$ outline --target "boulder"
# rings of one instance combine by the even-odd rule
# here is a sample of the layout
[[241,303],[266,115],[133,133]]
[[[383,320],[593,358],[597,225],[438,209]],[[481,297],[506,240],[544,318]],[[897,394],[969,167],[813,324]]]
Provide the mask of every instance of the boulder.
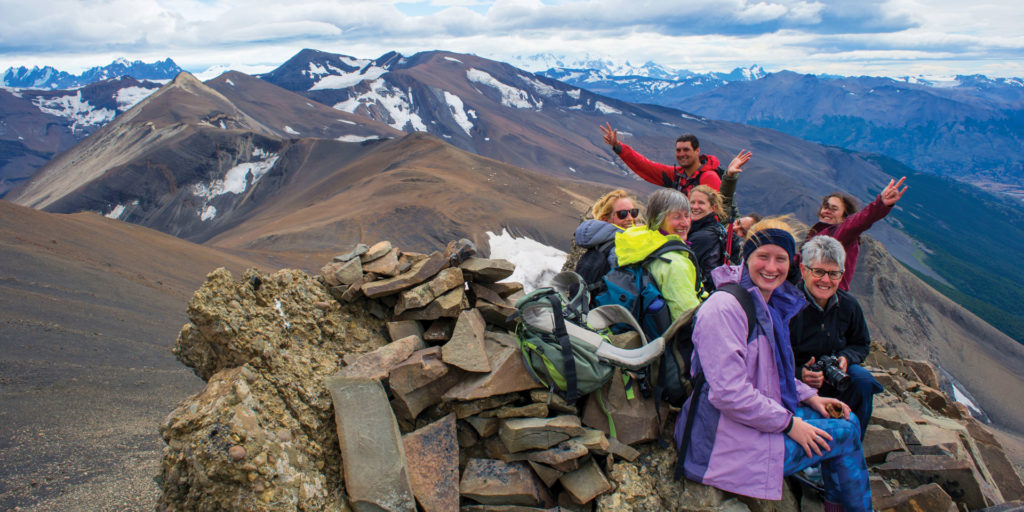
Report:
[[564,473],[548,466],[538,463],[530,461],[529,464],[534,471],[534,472],[542,481],[549,488],[559,481],[558,480]]
[[528,450],[545,449],[567,440],[585,434],[578,416],[564,415],[551,418],[515,418],[503,420],[499,430],[499,437],[507,450],[512,453]]
[[429,281],[399,294],[395,307],[395,314],[399,314],[408,309],[422,308],[441,295],[458,286],[464,286],[464,280],[461,270],[457,268],[445,268]]
[[542,403],[532,403],[524,406],[507,406],[492,410],[482,412],[479,416],[487,418],[503,418],[526,417],[548,417],[548,406]]
[[[338,437],[343,461],[346,492],[355,511],[416,511],[403,445],[397,423],[380,381],[363,378],[331,377],[324,379],[324,384],[330,391],[334,405]],[[373,443],[366,442],[368,436],[372,436]]]
[[480,374],[465,380],[450,389],[445,395],[444,399],[465,401],[538,388],[542,386],[530,376],[523,363],[520,350],[504,347],[488,342],[489,360],[492,369],[489,373]]
[[408,320],[404,321],[397,321],[387,322],[386,326],[391,340],[393,341],[410,336],[418,336],[422,339],[424,334],[424,330],[422,326],[418,321],[412,320]]
[[545,506],[551,504],[552,500],[547,490],[534,474],[526,463],[474,458],[469,460],[463,473],[460,485],[461,496],[484,504],[503,505]]
[[907,448],[903,441],[902,437],[896,432],[877,425],[869,425],[862,445],[863,449],[863,453],[867,462],[872,463],[884,462],[888,453],[900,451],[906,452]]
[[497,434],[499,427],[499,420],[496,418],[486,418],[478,416],[470,416],[466,418],[466,422],[473,426],[480,437],[486,438]]
[[558,480],[575,501],[579,503],[587,503],[598,496],[611,490],[612,486],[595,462],[591,460],[576,471],[565,474]]
[[515,269],[514,264],[506,260],[471,257],[460,264],[460,267],[466,275],[467,281],[471,281],[481,283],[494,283],[511,276]]
[[496,408],[514,402],[520,397],[513,392],[508,394],[488,396],[478,399],[468,399],[465,401],[454,401],[448,403],[446,409],[455,413],[458,419],[463,419],[480,413],[483,411]]
[[444,342],[449,340],[454,329],[454,319],[450,318],[439,318],[432,321],[429,326],[424,332],[423,337],[426,342],[435,343]]
[[966,422],[966,428],[977,447],[976,452],[984,462],[992,476],[994,484],[998,487],[1004,499],[1009,500],[1024,500],[1024,485],[1014,466],[1007,457],[1002,446],[986,427],[972,418]]
[[[394,250],[390,241],[381,241],[368,248],[367,252],[366,252],[359,257],[363,263],[371,262],[383,257]],[[396,253],[397,258],[397,250]]]
[[463,304],[465,297],[464,288],[457,287],[441,295],[432,301],[426,306],[421,308],[406,310],[399,314],[394,316],[394,320],[433,320],[444,317],[453,318],[459,316],[460,312],[464,309]]
[[[492,283],[480,283],[484,286],[494,291],[507,300],[513,294],[523,291],[523,285],[519,282],[496,282]],[[514,301],[510,300],[510,301],[514,306]]]
[[458,509],[460,493],[459,486],[458,448],[454,415],[450,414],[437,421],[404,436],[403,444],[413,492],[424,512],[444,512]]
[[920,382],[928,387],[938,389],[940,386],[939,374],[933,364],[927,361],[923,361],[904,359],[902,362],[915,374]]
[[432,347],[414,352],[410,357],[392,368],[389,375],[388,384],[393,396],[392,405],[397,415],[403,420],[411,421],[425,409],[440,402],[443,394],[463,378],[463,373],[456,368],[450,368],[441,361],[440,347]]
[[902,491],[887,497],[878,498],[873,495],[873,508],[879,512],[919,512],[924,511],[933,512],[958,512],[958,508],[949,495],[936,483],[929,483],[916,488]]
[[366,354],[359,355],[354,362],[341,370],[338,375],[346,377],[359,377],[378,380],[386,378],[393,367],[406,360],[416,351],[426,348],[424,343],[419,337],[414,335],[395,341]]
[[392,277],[398,275],[400,266],[398,258],[398,249],[392,249],[385,254],[373,260],[367,260],[363,262],[363,272],[374,273],[385,276]]
[[975,477],[972,464],[966,460],[959,460],[943,455],[900,455],[889,457],[886,463],[875,468],[881,476],[895,480],[907,487],[916,487],[934,482],[942,486],[943,490],[957,503],[962,503],[970,509],[979,509],[991,505],[986,499],[982,489],[982,485]]
[[359,260],[354,258],[345,262],[335,262],[329,263],[322,268],[320,273],[326,283],[330,286],[349,285],[358,281],[363,277],[362,267]]
[[369,246],[365,244],[359,243],[352,250],[347,253],[335,256],[333,259],[334,262],[346,262],[355,258],[359,257],[367,252],[369,248]]
[[391,278],[371,282],[363,285],[363,293],[370,298],[375,298],[399,292],[422,283],[436,274],[448,264],[440,252],[434,252],[428,257],[413,264],[409,270]]
[[477,250],[473,242],[463,237],[462,239],[450,241],[447,245],[444,253],[445,257],[452,266],[457,266],[467,259],[477,254]]
[[331,288],[332,293],[339,302],[346,303],[350,303],[363,296],[362,287],[364,284],[375,280],[379,277],[377,274],[371,272],[363,274],[362,278],[345,287],[344,291],[340,295],[336,295],[332,292],[338,287]]
[[486,323],[477,309],[470,309],[460,313],[456,322],[451,339],[442,347],[442,357],[445,362],[471,372],[490,372],[492,368],[489,361],[484,336],[486,328]]
[[590,453],[586,446],[574,438],[560,443],[550,448],[544,450],[530,451],[509,454],[502,458],[507,461],[519,460],[530,461],[545,464],[551,466],[559,466],[576,459],[580,459],[587,456]]

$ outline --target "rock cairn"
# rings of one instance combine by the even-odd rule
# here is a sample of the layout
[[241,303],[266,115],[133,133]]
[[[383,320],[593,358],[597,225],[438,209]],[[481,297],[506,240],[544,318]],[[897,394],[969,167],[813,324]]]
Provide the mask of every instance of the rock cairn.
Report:
[[[315,277],[293,269],[267,275],[250,268],[237,281],[224,268],[213,271],[188,304],[189,322],[181,330],[173,353],[207,383],[206,388],[174,409],[160,429],[165,442],[158,510],[361,510],[446,511],[610,510],[795,511],[810,494],[787,482],[782,502],[753,501],[691,482],[682,485],[672,480],[676,451],[656,444],[659,432],[669,441],[672,412],[659,425],[652,402],[626,399],[618,378],[606,388],[606,401],[619,436],[610,437],[607,417],[592,398],[571,404],[541,388],[525,370],[509,317],[523,286],[500,282],[515,270],[510,262],[477,257],[471,243],[462,239],[431,255],[400,251],[387,242],[359,246],[327,263]],[[934,368],[926,363],[903,361],[875,349],[869,362],[884,387],[865,445],[877,510],[975,510],[1024,498],[1024,486],[991,432],[940,391]]]

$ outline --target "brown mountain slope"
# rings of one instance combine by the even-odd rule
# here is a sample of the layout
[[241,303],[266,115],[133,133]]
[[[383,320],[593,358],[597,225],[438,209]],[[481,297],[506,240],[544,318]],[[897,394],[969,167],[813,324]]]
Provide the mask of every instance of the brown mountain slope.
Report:
[[201,388],[201,381],[175,361],[170,349],[185,318],[185,303],[209,271],[224,265],[236,273],[249,266],[272,267],[264,263],[190,243],[149,229],[88,214],[63,215],[40,212],[0,200],[0,420],[0,509],[8,510],[42,500],[56,499],[78,485],[98,488],[95,507],[81,502],[53,502],[43,509],[139,509],[151,507],[154,474],[162,443],[157,434],[158,421],[180,400]]
[[865,236],[856,276],[850,288],[863,306],[871,330],[872,338],[890,344],[904,357],[933,360],[966,386],[992,420],[1024,437],[1024,411],[1016,394],[1024,389],[1024,347],[923,282],[901,265],[876,241]]
[[553,246],[566,247],[582,210],[609,187],[600,185],[560,180],[467,153],[424,133],[413,133],[401,139],[377,143],[354,159],[339,153],[346,145],[331,141],[304,141],[287,158],[301,161],[301,165],[274,189],[278,199],[251,211],[243,222],[210,240],[211,245],[227,248],[298,251],[330,251],[357,243],[388,239],[410,250],[431,251],[454,239],[468,237],[484,248],[485,231],[501,232],[502,227]]

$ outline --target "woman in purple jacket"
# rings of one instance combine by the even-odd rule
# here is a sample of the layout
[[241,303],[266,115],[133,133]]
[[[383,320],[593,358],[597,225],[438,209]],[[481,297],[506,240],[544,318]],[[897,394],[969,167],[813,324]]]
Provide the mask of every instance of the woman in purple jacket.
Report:
[[[693,332],[693,374],[703,371],[705,379],[683,406],[675,427],[677,446],[683,442],[687,414],[693,413],[694,419],[683,462],[682,472],[687,478],[731,492],[762,499],[781,500],[783,477],[820,463],[826,490],[826,512],[841,510],[853,511],[872,510],[867,471],[861,448],[859,423],[846,405],[836,399],[817,396],[816,390],[796,379],[788,329],[789,320],[806,304],[802,292],[785,280],[795,252],[794,230],[785,219],[765,219],[752,227],[743,246],[743,262],[738,266],[721,266],[713,272],[717,287],[735,281],[750,293],[758,321],[748,336],[747,316],[735,296],[716,291],[699,309]],[[842,419],[828,419],[826,407],[841,410]]]

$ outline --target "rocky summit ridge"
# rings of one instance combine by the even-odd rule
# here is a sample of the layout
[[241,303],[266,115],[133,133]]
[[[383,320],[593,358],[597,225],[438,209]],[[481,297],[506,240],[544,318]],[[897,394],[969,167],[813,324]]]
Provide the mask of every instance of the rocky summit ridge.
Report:
[[[165,443],[158,510],[476,510],[775,511],[820,510],[820,503],[804,486],[787,481],[782,502],[765,502],[732,495],[691,482],[672,481],[675,451],[655,443],[660,430],[668,440],[674,413],[659,425],[651,403],[619,397],[612,378],[607,399],[619,436],[609,437],[606,415],[594,413],[594,403],[570,404],[542,389],[526,372],[509,319],[523,286],[501,281],[514,271],[511,262],[476,257],[472,244],[463,240],[428,255],[403,251],[388,242],[359,246],[327,263],[315,277],[291,268],[268,274],[251,268],[237,278],[224,269],[213,270],[188,304],[188,318],[175,343],[174,354],[207,383],[204,390],[181,403],[160,426]],[[991,431],[938,389],[940,378],[931,363],[901,359],[876,346],[866,364],[887,390],[879,396],[863,451],[871,469],[875,510],[1020,510],[1024,485]]]

